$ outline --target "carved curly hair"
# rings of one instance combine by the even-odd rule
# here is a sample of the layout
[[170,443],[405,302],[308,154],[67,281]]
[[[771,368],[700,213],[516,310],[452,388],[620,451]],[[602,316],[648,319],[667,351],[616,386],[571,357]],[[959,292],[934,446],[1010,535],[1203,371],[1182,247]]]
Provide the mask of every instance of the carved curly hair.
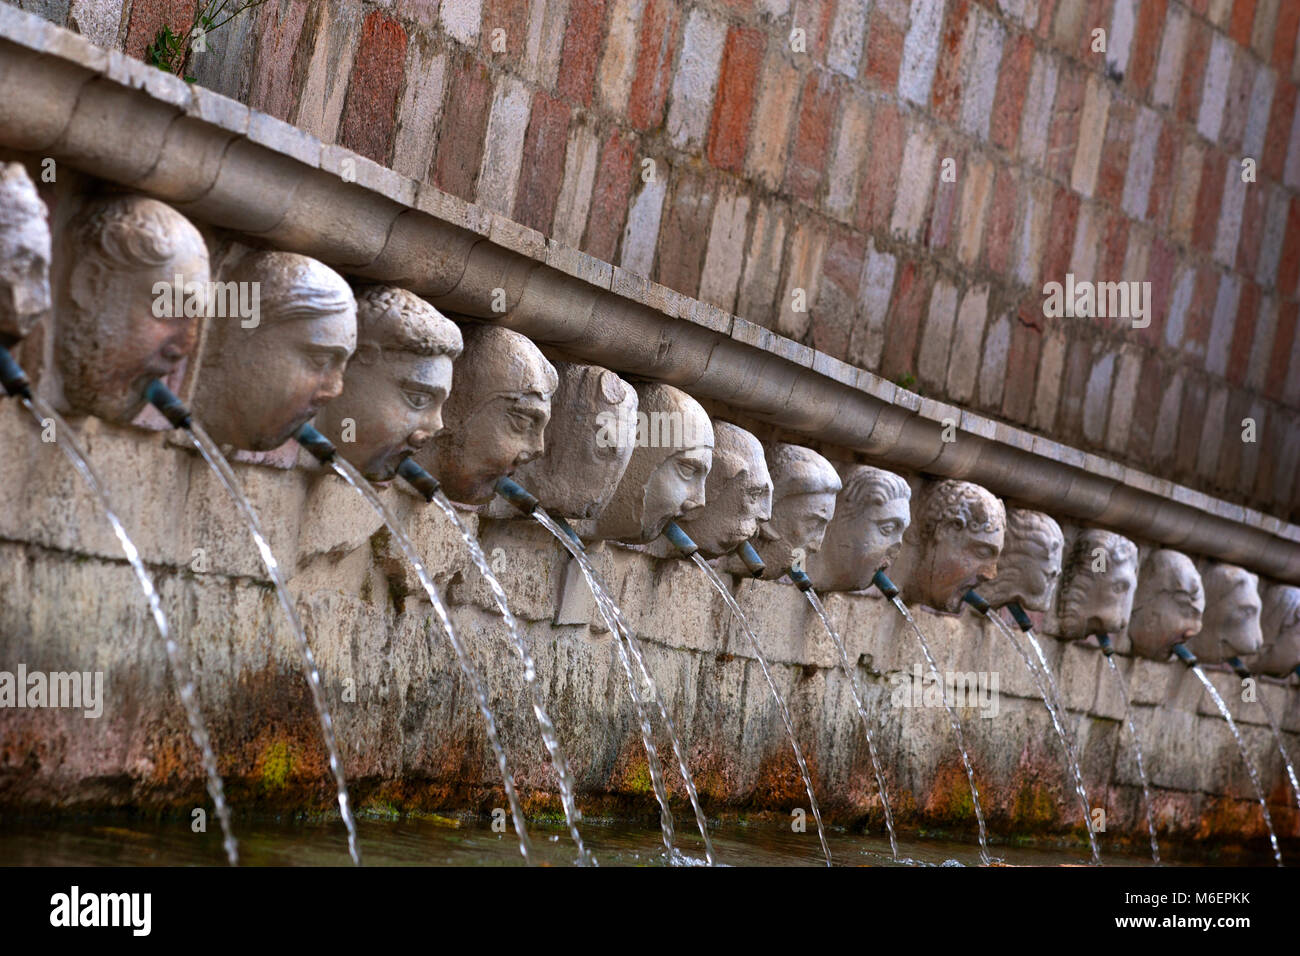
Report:
[[921,540],[932,541],[942,525],[952,525],[958,529],[976,532],[991,532],[1006,529],[1006,509],[1001,501],[986,490],[970,482],[949,479],[936,483],[924,498],[916,523],[916,528]]
[[1130,540],[1116,533],[1100,529],[1084,529],[1076,536],[1068,556],[1063,564],[1059,596],[1059,604],[1062,618],[1076,616],[1079,605],[1086,595],[1090,575],[1082,573],[1085,569],[1090,569],[1093,551],[1100,547],[1107,556],[1107,568],[1112,571],[1115,566],[1128,563],[1137,564],[1137,546]]

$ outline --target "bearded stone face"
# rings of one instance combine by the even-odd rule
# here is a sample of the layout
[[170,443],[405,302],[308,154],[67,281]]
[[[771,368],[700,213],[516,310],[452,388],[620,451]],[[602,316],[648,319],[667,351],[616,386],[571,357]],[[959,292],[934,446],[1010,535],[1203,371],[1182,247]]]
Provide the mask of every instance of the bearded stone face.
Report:
[[[205,312],[209,268],[208,251],[199,233],[186,219],[164,204],[137,195],[91,202],[69,226],[67,244],[70,265],[63,279],[54,356],[66,406],[72,411],[119,423],[130,423],[145,405],[144,391],[149,382],[175,373],[196,344],[200,316]],[[179,316],[171,306],[176,285],[192,293],[184,296],[187,307]]]
[[635,435],[635,417],[638,405],[634,388],[606,368],[558,361],[555,365],[560,384],[551,401],[552,414],[546,429],[543,455],[519,468],[513,478],[539,499],[548,514],[581,521],[598,518],[611,500],[629,464],[636,444],[626,438]]
[[1005,538],[1006,514],[1002,502],[985,489],[969,482],[945,480],[930,488],[923,502],[919,522],[912,527],[917,534],[920,558],[904,587],[904,599],[949,613],[959,612],[965,593],[994,578]]
[[1064,539],[1059,525],[1046,514],[1009,507],[1007,511],[1007,531],[1003,549],[998,559],[996,577],[980,588],[980,593],[995,609],[1015,602],[1025,611],[1044,612],[1051,607],[1062,568]]
[[1157,661],[1166,659],[1176,644],[1186,641],[1201,631],[1205,600],[1201,578],[1190,558],[1178,552],[1162,549],[1152,553],[1143,565],[1128,631],[1135,653]]
[[875,572],[889,567],[900,551],[904,534],[911,521],[910,504],[910,487],[901,476],[865,465],[847,466],[842,473],[843,486],[836,499],[833,517],[826,530],[820,548],[808,562],[808,574],[818,591],[853,591],[868,588]]
[[707,557],[713,558],[728,554],[757,534],[760,524],[771,519],[772,511],[772,483],[760,442],[750,433],[728,422],[714,422],[715,440],[712,466],[708,474],[705,491],[707,507],[688,520],[682,520],[682,527]]
[[1128,625],[1137,584],[1137,548],[1130,540],[1114,533],[1097,529],[1085,529],[1079,533],[1064,566],[1058,604],[1059,636],[1067,640],[1079,640],[1089,636],[1118,633]]
[[1252,669],[1264,674],[1281,677],[1291,674],[1300,664],[1300,588],[1287,585],[1273,585],[1265,590],[1261,620],[1263,643],[1260,654],[1252,664]]
[[1233,657],[1247,657],[1258,653],[1262,644],[1261,617],[1262,604],[1258,590],[1258,577],[1238,566],[1214,564],[1207,568],[1203,576],[1205,591],[1205,610],[1202,631],[1188,642],[1188,647],[1201,659],[1209,663],[1223,662]]

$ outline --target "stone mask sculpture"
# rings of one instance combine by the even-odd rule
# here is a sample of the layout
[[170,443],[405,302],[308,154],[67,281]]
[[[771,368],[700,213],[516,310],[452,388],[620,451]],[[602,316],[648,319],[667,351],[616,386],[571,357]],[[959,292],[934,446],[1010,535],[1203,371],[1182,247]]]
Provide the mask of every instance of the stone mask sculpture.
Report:
[[841,489],[842,483],[833,465],[821,455],[808,448],[785,443],[776,443],[767,447],[767,460],[773,483],[772,518],[760,525],[754,546],[765,565],[764,578],[775,579],[793,569],[804,572],[808,557],[819,550],[835,510],[836,496]]
[[1202,660],[1209,663],[1223,662],[1233,657],[1251,656],[1259,652],[1262,642],[1261,619],[1262,604],[1258,591],[1258,577],[1242,568],[1224,564],[1211,564],[1204,573],[1205,609],[1202,631],[1188,642],[1188,647]]
[[1128,631],[1135,653],[1152,660],[1166,660],[1175,644],[1182,643],[1201,631],[1205,600],[1201,579],[1191,559],[1182,553],[1161,548],[1151,553],[1143,563],[1134,600]]
[[819,549],[807,562],[807,573],[818,591],[852,591],[867,588],[875,572],[892,564],[900,551],[903,535],[910,523],[910,487],[905,479],[894,473],[864,465],[850,465],[842,471],[842,486],[835,503],[834,512]]
[[1261,626],[1263,641],[1261,653],[1252,664],[1252,669],[1260,673],[1281,677],[1291,674],[1300,664],[1300,588],[1288,585],[1273,585],[1265,590],[1262,603]]
[[712,465],[715,436],[709,419],[703,408],[688,394],[670,386],[649,383],[636,385],[638,405],[635,447],[622,479],[595,527],[596,538],[632,543],[646,543],[658,537],[670,520],[691,517],[706,504],[706,479]]
[[[66,409],[120,423],[131,422],[145,405],[144,389],[152,379],[172,375],[195,346],[199,316],[207,312],[208,248],[194,226],[176,211],[153,199],[131,195],[91,201],[68,225],[62,247],[65,265],[59,286],[58,328],[54,343],[54,364]],[[173,315],[174,288],[179,282],[186,292],[184,314]]]
[[773,485],[760,441],[749,432],[729,422],[713,422],[715,440],[712,465],[707,477],[705,492],[707,507],[689,520],[682,521],[682,527],[698,546],[705,557],[714,558],[729,554],[756,534],[761,523],[771,520]]
[[964,593],[996,577],[998,558],[1004,544],[1006,516],[1002,502],[982,487],[966,481],[944,480],[934,485],[925,496],[913,528],[919,559],[908,579],[903,595],[908,602],[921,603],[944,612],[959,612]]
[[634,449],[634,442],[619,439],[626,432],[625,423],[636,421],[637,395],[633,387],[606,368],[557,361],[558,387],[551,401],[551,418],[545,433],[544,454],[518,469],[514,479],[535,496],[550,514],[574,520],[587,520],[597,518],[609,503],[626,470]]
[[464,349],[460,329],[430,304],[402,288],[372,285],[357,292],[357,349],[344,371],[342,394],[318,414],[315,425],[369,480],[391,481],[402,461],[429,443],[443,428],[442,411],[453,384],[453,362]]
[[1051,607],[1062,568],[1064,537],[1059,524],[1049,516],[1040,512],[1017,508],[1007,508],[1005,541],[997,563],[997,576],[978,590],[994,609],[1016,602],[1025,611],[1045,612]]
[[1058,600],[1058,636],[1068,640],[1084,639],[1090,635],[1119,633],[1126,626],[1130,616],[1136,587],[1138,551],[1133,542],[1115,533],[1098,529],[1083,529],[1078,535],[1064,564]]
[[260,308],[251,319],[213,317],[205,339],[193,404],[195,415],[218,444],[244,450],[265,451],[277,448],[342,392],[344,367],[356,346],[356,304],[350,288],[342,276],[319,261],[297,254],[281,252],[250,252],[228,271],[225,280],[258,289]]
[[559,383],[556,371],[532,342],[518,333],[494,326],[472,325],[463,330],[464,350],[455,367],[455,385],[443,409],[445,428],[430,445],[415,456],[417,462],[441,481],[444,492],[455,501],[471,505],[485,504],[494,496],[496,482],[539,456],[544,449],[544,433],[551,414],[551,401]]
[[33,326],[50,308],[50,286],[51,238],[47,219],[48,211],[24,167],[18,163],[0,164],[0,346],[9,347],[24,339]]

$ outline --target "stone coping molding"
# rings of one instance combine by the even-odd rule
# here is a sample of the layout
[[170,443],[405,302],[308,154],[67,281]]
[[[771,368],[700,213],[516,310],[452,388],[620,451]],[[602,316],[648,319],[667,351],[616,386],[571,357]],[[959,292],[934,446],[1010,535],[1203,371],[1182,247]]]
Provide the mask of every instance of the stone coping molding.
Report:
[[[1281,581],[1300,584],[1300,527],[914,392],[698,300],[548,239],[535,230],[409,178],[249,107],[111,50],[8,4],[0,4],[0,146],[55,161],[167,201],[187,216],[254,237],[268,245],[313,256],[346,273],[406,287],[444,310],[501,324],[574,357],[681,388],[776,426],[857,452],[874,463],[976,482],[1010,500],[1125,534],[1241,565]],[[945,420],[954,423],[957,441],[943,442]]]

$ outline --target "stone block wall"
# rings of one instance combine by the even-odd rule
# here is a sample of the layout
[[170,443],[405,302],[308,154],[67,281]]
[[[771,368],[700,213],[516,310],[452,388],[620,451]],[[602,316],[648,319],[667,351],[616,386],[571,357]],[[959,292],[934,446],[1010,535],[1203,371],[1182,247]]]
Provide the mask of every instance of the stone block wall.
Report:
[[[910,387],[1281,517],[1300,517],[1300,338],[1296,334],[1300,272],[1299,10],[1286,0],[537,0],[272,0],[224,28],[191,64],[198,82],[584,251]],[[195,0],[25,0],[18,4],[139,57],[160,26],[190,23]],[[1137,331],[1120,320],[1044,317],[1042,285],[1070,274],[1094,281],[1151,281],[1151,326]],[[1256,182],[1242,183],[1242,158],[1256,160]],[[1255,421],[1255,442],[1241,440],[1245,418]],[[1105,30],[1105,51],[1094,50],[1094,30]]]
[[[203,778],[158,640],[130,570],[87,493],[18,405],[0,403],[0,483],[15,506],[0,511],[0,661],[32,671],[102,671],[105,691],[102,717],[55,709],[7,709],[0,725],[0,814],[11,817],[119,807],[186,812],[205,803]],[[288,579],[317,657],[355,804],[373,810],[483,811],[505,804],[475,701],[417,583],[364,503],[332,474],[236,464]],[[334,795],[298,654],[245,528],[201,460],[165,433],[82,422],[81,437],[159,585],[164,607],[197,672],[201,703],[236,812],[330,811]],[[782,818],[808,804],[779,716],[748,642],[697,568],[622,546],[596,549],[596,563],[636,633],[678,730],[708,813],[723,816],[770,813]],[[541,527],[526,519],[494,520],[467,513],[532,643],[547,706],[575,777],[584,814],[655,817],[646,761],[615,649],[568,558]],[[961,708],[991,830],[1015,838],[1080,839],[1079,815],[1061,751],[1023,664],[1000,633],[968,612],[953,616],[917,611],[941,669],[997,681],[996,709]],[[920,649],[889,604],[864,594],[834,594],[825,603],[858,669],[898,824],[973,836],[975,818],[945,709],[924,704]],[[1123,659],[1167,855],[1215,846],[1265,846],[1260,811],[1227,727],[1182,665]],[[883,819],[861,725],[833,646],[801,594],[788,584],[730,580],[791,711],[823,811],[832,823],[882,829]],[[558,813],[555,776],[543,749],[519,666],[489,593],[444,516],[396,487],[383,492],[421,550],[482,673],[529,813]],[[1082,755],[1090,802],[1106,811],[1106,842],[1146,845],[1141,791],[1120,693],[1096,647],[1044,639]],[[1300,843],[1300,821],[1263,715],[1226,671],[1212,676],[1233,708],[1268,790],[1273,818],[1289,851]],[[1282,721],[1293,753],[1300,741],[1300,698],[1293,688],[1265,680],[1258,689]],[[657,719],[657,743],[676,808],[688,820],[685,794]]]

